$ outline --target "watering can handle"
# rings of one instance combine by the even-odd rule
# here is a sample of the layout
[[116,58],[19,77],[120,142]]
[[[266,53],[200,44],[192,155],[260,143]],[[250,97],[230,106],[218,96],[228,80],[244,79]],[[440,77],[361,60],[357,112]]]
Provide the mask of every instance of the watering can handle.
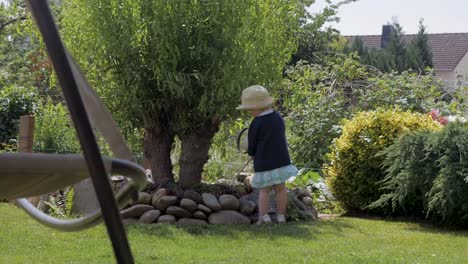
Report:
[[249,158],[238,172],[236,175],[236,176],[240,174],[242,171],[243,173],[243,171],[250,162],[252,159],[250,156]]
[[245,136],[247,136],[248,132],[248,128],[244,128],[239,134],[236,141],[237,145],[238,152],[239,151],[245,153],[243,154],[247,153],[247,149],[242,149],[242,144],[241,146],[243,139],[244,141]]

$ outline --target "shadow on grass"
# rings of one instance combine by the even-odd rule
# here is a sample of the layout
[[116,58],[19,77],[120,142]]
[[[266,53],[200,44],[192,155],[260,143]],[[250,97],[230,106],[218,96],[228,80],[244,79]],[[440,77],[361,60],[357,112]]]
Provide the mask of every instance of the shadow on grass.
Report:
[[422,232],[426,233],[439,234],[450,234],[462,237],[464,237],[468,238],[468,229],[464,228],[464,229],[456,227],[444,226],[438,225],[433,223],[429,223],[416,221],[415,222],[411,221],[410,223],[413,223],[413,225],[407,226],[405,229],[409,231]]
[[243,238],[243,239],[252,237],[272,240],[284,237],[291,237],[295,239],[306,240],[314,239],[319,235],[324,233],[336,236],[341,236],[345,229],[356,228],[340,218],[334,220],[302,222],[297,222],[280,225],[273,224],[269,225],[216,225],[153,225],[134,224],[127,227],[129,233],[136,232],[142,235],[149,236],[157,236],[167,238],[174,238],[183,233],[189,234],[193,236],[202,237],[212,237],[219,236],[233,238]]
[[411,216],[378,216],[376,215],[362,214],[355,213],[353,214],[346,215],[342,218],[354,218],[358,219],[382,221],[392,223],[398,223],[407,224],[404,228],[405,230],[415,232],[420,232],[436,234],[451,234],[463,237],[468,237],[468,229],[454,226],[446,226],[433,222],[421,217]]

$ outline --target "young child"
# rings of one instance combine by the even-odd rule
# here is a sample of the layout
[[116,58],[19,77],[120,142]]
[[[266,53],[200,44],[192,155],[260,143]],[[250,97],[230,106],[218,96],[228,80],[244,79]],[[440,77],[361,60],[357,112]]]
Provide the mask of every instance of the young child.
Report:
[[276,193],[277,213],[277,219],[278,223],[282,223],[286,222],[285,215],[287,200],[287,193],[284,181],[297,174],[297,170],[291,163],[286,140],[284,122],[280,114],[272,109],[274,100],[263,86],[255,85],[242,90],[241,103],[237,108],[239,110],[247,110],[254,118],[249,127],[248,134],[248,153],[254,162],[254,176],[252,182],[253,188],[260,188],[259,203],[259,219],[258,224],[265,223],[271,223],[271,219],[268,213],[269,201],[269,194],[273,187]]

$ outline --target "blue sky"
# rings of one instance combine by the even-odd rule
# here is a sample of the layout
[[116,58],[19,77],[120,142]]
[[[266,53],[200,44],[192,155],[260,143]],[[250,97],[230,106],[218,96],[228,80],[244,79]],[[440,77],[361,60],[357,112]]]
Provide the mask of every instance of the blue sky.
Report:
[[[380,34],[382,25],[392,21],[392,17],[396,17],[403,28],[406,34],[412,34],[417,32],[420,18],[424,18],[424,22],[429,33],[468,32],[468,0],[361,0],[341,7],[338,15],[342,20],[334,26],[344,35],[355,35]],[[309,8],[309,12],[316,12],[325,6],[325,0],[316,0],[316,3]],[[337,3],[337,0],[332,1]]]

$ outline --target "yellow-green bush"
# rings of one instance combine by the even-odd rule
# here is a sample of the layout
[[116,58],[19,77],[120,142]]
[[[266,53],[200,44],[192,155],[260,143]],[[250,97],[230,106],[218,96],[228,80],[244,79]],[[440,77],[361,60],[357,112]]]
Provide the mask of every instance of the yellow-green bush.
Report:
[[381,182],[385,175],[385,171],[382,167],[384,157],[377,154],[392,144],[395,139],[406,132],[423,129],[428,130],[436,130],[440,129],[440,125],[435,122],[427,115],[425,115],[397,110],[376,110],[378,111],[361,112],[357,113],[351,120],[346,120],[343,125],[342,135],[334,141],[331,151],[328,155],[330,162],[325,166],[324,171],[328,184],[336,198],[343,203],[344,207],[349,210],[367,210],[366,206],[376,200],[382,195]]

